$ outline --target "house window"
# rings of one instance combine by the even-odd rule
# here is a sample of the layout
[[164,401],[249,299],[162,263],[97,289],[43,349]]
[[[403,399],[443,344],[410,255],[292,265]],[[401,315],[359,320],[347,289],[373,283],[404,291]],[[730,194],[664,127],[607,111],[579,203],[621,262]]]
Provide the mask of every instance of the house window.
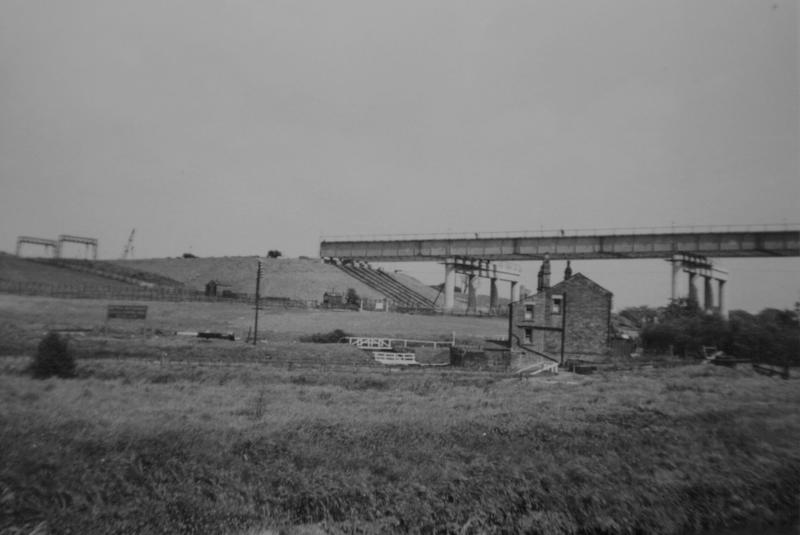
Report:
[[532,336],[533,330],[531,327],[528,327],[524,328],[524,343],[528,344],[532,344]]
[[528,321],[533,320],[534,312],[534,305],[532,304],[527,304],[526,306],[525,304],[524,315],[524,320]]
[[552,301],[552,313],[558,315],[562,313],[562,308],[563,300],[562,296],[553,296]]

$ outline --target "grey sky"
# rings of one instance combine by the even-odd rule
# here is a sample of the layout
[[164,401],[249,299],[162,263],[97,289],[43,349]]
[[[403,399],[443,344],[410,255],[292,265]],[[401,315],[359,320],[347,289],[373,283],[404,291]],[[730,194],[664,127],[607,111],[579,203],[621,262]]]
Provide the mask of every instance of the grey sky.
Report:
[[[119,257],[131,228],[136,228],[136,257],[175,256],[189,250],[201,256],[259,254],[276,247],[288,255],[316,255],[319,234],[416,233],[537,229],[797,222],[800,193],[800,87],[798,81],[798,9],[796,0],[396,1],[70,1],[0,0],[0,249],[12,252],[17,234],[51,237],[66,233],[99,237],[102,258]],[[731,306],[790,306],[798,297],[798,262],[763,263],[770,275],[758,275],[750,263],[741,268],[757,300],[733,292]],[[650,300],[649,292],[620,288],[629,279],[610,276],[606,283],[623,306]],[[638,273],[641,281],[661,269],[599,263],[594,271]],[[534,281],[537,266],[525,266]]]

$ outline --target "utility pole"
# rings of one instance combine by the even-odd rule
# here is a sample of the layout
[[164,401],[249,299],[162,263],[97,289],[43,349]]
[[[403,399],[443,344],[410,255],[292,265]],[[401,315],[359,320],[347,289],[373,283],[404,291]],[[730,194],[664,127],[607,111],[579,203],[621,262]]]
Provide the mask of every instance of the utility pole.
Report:
[[564,364],[565,349],[566,331],[566,323],[567,301],[567,294],[565,293],[562,297],[562,307],[561,314],[562,312],[561,333],[561,346],[560,365],[563,366]]
[[257,345],[258,322],[258,318],[260,306],[260,282],[262,274],[262,263],[259,259],[257,267],[257,274],[255,296],[255,317],[254,324],[253,345]]

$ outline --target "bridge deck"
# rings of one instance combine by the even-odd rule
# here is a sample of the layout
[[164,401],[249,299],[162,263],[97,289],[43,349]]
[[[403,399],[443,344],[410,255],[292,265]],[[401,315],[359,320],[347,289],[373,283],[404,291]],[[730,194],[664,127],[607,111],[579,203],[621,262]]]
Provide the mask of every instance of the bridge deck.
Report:
[[797,227],[790,229],[712,231],[658,232],[645,233],[571,234],[560,230],[557,234],[536,236],[518,235],[463,237],[429,237],[390,239],[323,239],[320,245],[320,256],[324,258],[351,258],[372,261],[431,261],[458,257],[477,258],[489,260],[541,260],[547,253],[552,260],[581,259],[665,258],[677,253],[689,253],[712,257],[765,257],[800,256],[800,231]]

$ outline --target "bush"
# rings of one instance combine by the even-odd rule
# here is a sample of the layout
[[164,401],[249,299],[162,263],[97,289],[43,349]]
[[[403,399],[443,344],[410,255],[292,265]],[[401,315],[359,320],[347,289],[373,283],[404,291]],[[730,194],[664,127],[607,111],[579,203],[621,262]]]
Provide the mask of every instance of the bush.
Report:
[[323,343],[339,343],[341,339],[349,337],[351,335],[340,329],[336,329],[327,333],[317,333],[299,338],[301,342]]
[[744,311],[734,311],[730,313],[731,345],[725,350],[737,355],[746,356],[763,362],[782,365],[800,365],[800,323],[796,312],[787,310],[765,309],[755,316]]
[[75,373],[75,360],[68,346],[68,341],[55,332],[50,332],[41,340],[38,346],[37,352],[30,367],[30,370],[34,378],[44,379],[53,376],[64,378],[74,377]]
[[663,311],[659,322],[645,325],[641,337],[647,353],[665,353],[672,349],[674,353],[683,356],[703,356],[702,346],[713,346],[731,355],[759,362],[795,366],[800,364],[800,323],[796,312],[788,310],[766,309],[755,315],[742,311],[731,311],[729,322],[717,314],[707,314],[690,301],[673,303]]
[[355,289],[349,288],[346,295],[345,302],[349,305],[356,305],[356,306],[360,305],[361,299]]

